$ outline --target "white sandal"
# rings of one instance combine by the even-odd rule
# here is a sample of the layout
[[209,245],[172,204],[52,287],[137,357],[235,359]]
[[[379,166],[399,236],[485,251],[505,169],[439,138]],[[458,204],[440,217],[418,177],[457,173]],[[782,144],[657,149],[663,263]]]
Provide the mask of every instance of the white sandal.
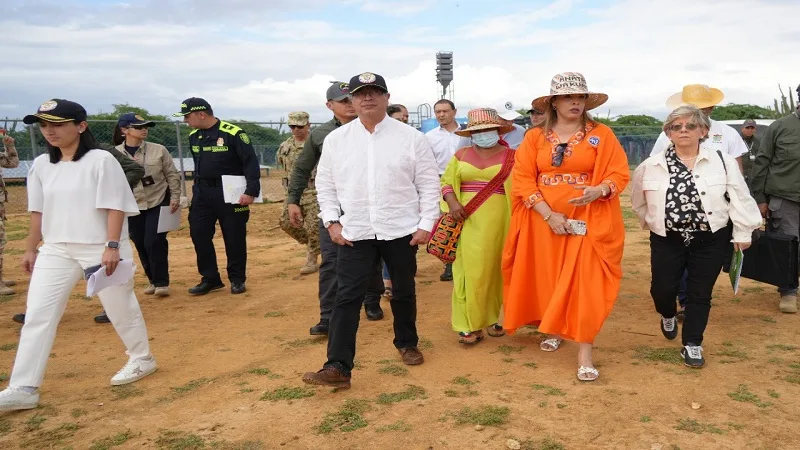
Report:
[[584,381],[588,382],[597,380],[599,377],[599,373],[596,368],[583,366],[580,366],[577,372],[577,377],[580,381]]
[[557,338],[550,338],[543,340],[540,344],[540,350],[547,352],[555,352],[563,341],[563,339]]

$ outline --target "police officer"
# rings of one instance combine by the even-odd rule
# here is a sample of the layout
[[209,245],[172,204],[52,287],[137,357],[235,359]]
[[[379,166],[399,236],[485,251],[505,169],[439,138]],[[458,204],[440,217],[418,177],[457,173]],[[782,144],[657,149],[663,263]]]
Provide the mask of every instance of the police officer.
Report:
[[[315,188],[310,186],[302,192],[300,201],[305,217],[302,227],[295,227],[290,223],[288,211],[288,202],[285,201],[280,220],[280,226],[285,232],[299,243],[307,247],[307,262],[300,270],[300,275],[307,275],[315,272],[319,269],[318,262],[318,257],[320,253],[319,242],[319,231],[317,223],[317,216],[319,212]],[[289,176],[308,136],[310,131],[309,116],[307,112],[291,112],[288,117],[288,122],[292,135],[281,144],[277,152],[277,164],[285,170],[286,176],[282,181],[288,197]]]
[[[182,103],[180,112],[172,115],[183,119],[193,130],[188,137],[195,165],[193,193],[189,214],[190,234],[196,251],[198,270],[202,277],[199,284],[189,289],[190,295],[202,295],[224,287],[218,269],[213,239],[217,220],[221,227],[228,261],[227,272],[231,285],[231,294],[240,294],[245,291],[247,249],[246,244],[246,224],[249,218],[251,204],[260,191],[260,167],[249,137],[240,127],[216,118],[209,103],[201,98],[191,97]],[[221,179],[223,175],[245,175],[246,187],[237,204],[225,203]]]
[[[354,120],[357,116],[350,99],[348,82],[335,81],[327,90],[327,107],[334,115],[333,119],[314,128],[304,144],[303,149],[295,162],[290,178],[287,199],[289,219],[294,227],[301,227],[305,221],[312,220],[317,224],[322,260],[319,277],[320,322],[309,329],[311,335],[328,335],[330,318],[338,291],[337,276],[337,262],[338,244],[331,241],[328,230],[324,228],[321,220],[304,213],[301,200],[304,191],[315,184],[312,176],[321,156],[324,138],[337,128]],[[381,320],[384,316],[380,303],[383,287],[380,264],[378,264],[365,296],[364,307],[368,320]],[[316,201],[314,207],[318,208]]]

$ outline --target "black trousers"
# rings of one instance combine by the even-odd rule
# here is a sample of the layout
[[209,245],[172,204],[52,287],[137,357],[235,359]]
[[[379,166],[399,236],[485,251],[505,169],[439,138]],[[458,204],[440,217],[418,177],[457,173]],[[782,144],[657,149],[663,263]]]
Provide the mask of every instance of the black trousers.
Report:
[[411,235],[391,241],[385,241],[373,239],[353,242],[353,246],[340,246],[338,254],[338,292],[335,306],[332,313],[328,341],[328,360],[325,366],[334,366],[348,375],[353,367],[356,350],[356,337],[360,319],[360,311],[366,289],[375,273],[375,267],[381,267],[380,263],[381,257],[385,262],[390,272],[393,288],[393,295],[390,303],[394,319],[394,346],[399,349],[418,346],[418,337],[416,327],[416,305],[415,282],[417,246],[410,246]]
[[156,287],[165,287],[169,285],[168,245],[167,233],[157,233],[161,205],[147,210],[141,210],[139,216],[132,216],[128,218],[129,237],[133,242],[138,252],[143,269],[150,283]]
[[650,233],[651,261],[651,293],[657,312],[666,318],[676,317],[677,309],[675,300],[684,270],[688,272],[686,287],[685,318],[683,322],[682,337],[683,345],[702,345],[703,335],[708,322],[713,288],[722,268],[727,248],[730,244],[731,229],[727,227],[716,232],[696,232],[689,246],[685,246],[683,236],[678,232],[667,232],[666,238]]
[[[328,230],[323,226],[323,222],[319,220],[319,231],[320,247],[322,259],[319,270],[319,288],[320,318],[324,320],[330,320],[331,316],[336,300],[338,290],[337,271],[337,266],[339,245],[334,243],[330,238]],[[381,266],[377,265],[375,271],[376,273],[369,281],[364,300],[364,305],[378,305],[384,290],[381,272]]]
[[216,222],[219,221],[223,237],[227,259],[227,271],[228,279],[233,283],[243,283],[246,279],[247,246],[246,241],[246,225],[249,219],[250,207],[224,203],[222,184],[203,182],[196,180],[193,189],[193,195],[189,213],[190,234],[195,248],[198,270],[203,280],[212,283],[221,283],[213,240],[216,229]]

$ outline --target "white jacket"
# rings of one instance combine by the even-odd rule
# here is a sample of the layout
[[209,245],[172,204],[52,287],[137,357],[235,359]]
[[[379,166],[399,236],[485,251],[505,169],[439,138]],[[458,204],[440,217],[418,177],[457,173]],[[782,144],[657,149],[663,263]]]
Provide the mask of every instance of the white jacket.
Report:
[[[761,214],[755,201],[752,197],[735,159],[726,153],[722,153],[725,166],[717,153],[701,147],[693,171],[694,182],[700,197],[702,206],[712,231],[715,232],[727,226],[730,217],[734,225],[732,242],[750,242],[752,232],[762,225]],[[647,229],[660,236],[666,236],[665,213],[666,196],[669,185],[669,173],[664,151],[660,152],[641,163],[634,172],[632,192],[632,206],[639,219],[643,229]],[[730,204],[725,200],[724,195],[727,191],[730,197]]]

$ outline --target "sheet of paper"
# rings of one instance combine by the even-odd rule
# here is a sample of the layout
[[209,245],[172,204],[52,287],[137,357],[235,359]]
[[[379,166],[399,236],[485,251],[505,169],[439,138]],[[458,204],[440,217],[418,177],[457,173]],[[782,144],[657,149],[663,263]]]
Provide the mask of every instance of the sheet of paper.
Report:
[[735,295],[737,294],[740,282],[744,256],[742,251],[738,250],[733,253],[729,272],[729,276],[733,290]]
[[87,289],[86,296],[90,297],[95,295],[107,287],[121,285],[126,283],[133,277],[135,268],[132,260],[121,260],[113,274],[110,276],[106,276],[104,264],[87,279]]
[[[234,204],[238,204],[240,197],[244,194],[246,187],[246,180],[244,176],[222,175],[222,183],[224,199],[225,203]],[[261,190],[253,202],[258,203],[263,203],[263,198]]]
[[157,233],[162,233],[177,230],[180,228],[181,212],[181,207],[173,214],[170,206],[161,206],[159,213],[159,219],[157,229]]

